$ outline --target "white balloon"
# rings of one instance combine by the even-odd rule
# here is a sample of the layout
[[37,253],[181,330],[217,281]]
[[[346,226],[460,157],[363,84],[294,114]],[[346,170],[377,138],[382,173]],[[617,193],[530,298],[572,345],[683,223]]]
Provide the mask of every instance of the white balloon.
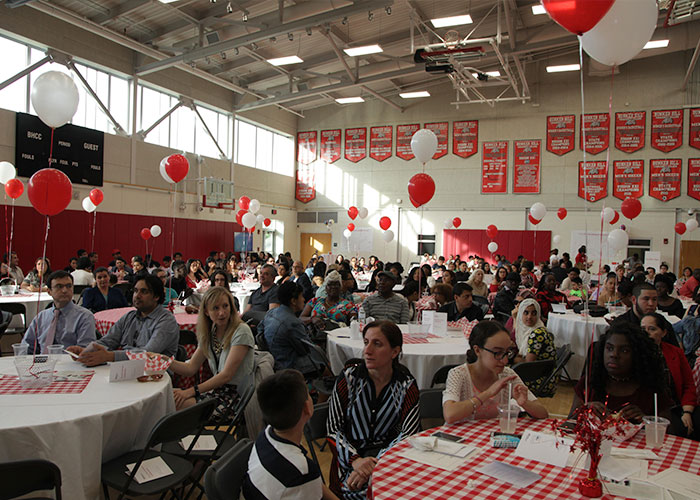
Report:
[[96,206],[95,206],[88,196],[88,197],[85,197],[82,201],[82,206],[85,211],[89,213],[91,213],[96,210]]
[[449,218],[451,219],[446,219],[443,224],[444,228],[448,230],[451,229],[453,229],[453,219]]
[[70,75],[57,71],[49,71],[39,76],[33,83],[31,93],[31,104],[39,117],[48,127],[56,128],[60,127],[72,119],[77,110],[79,99],[78,89]]
[[12,163],[3,160],[0,164],[0,183],[5,184],[10,180],[16,177],[16,170]]
[[495,242],[490,242],[487,247],[488,249],[491,253],[495,253],[497,251],[499,247],[497,243]]
[[154,238],[160,236],[162,232],[162,230],[160,226],[158,225],[152,225],[150,229],[151,234]]
[[536,202],[531,206],[530,210],[530,214],[534,219],[538,220],[542,220],[545,216],[547,212],[546,206],[540,202]]
[[249,212],[256,214],[260,209],[260,202],[256,199],[251,199],[249,205]]
[[256,218],[256,222],[259,224],[261,224],[264,222],[265,216],[262,214],[257,214]]
[[559,243],[561,239],[560,235],[554,235],[552,240],[554,244],[558,244]]
[[428,162],[436,152],[438,144],[438,140],[434,132],[428,129],[420,129],[412,136],[411,143],[411,149],[416,158],[422,163]]
[[161,175],[166,182],[173,184],[174,182],[173,180],[168,174],[165,167],[168,157],[166,157],[161,160],[159,167],[159,170]]
[[624,230],[620,229],[614,229],[609,233],[608,238],[608,244],[614,251],[618,251],[626,247],[629,241],[629,236]]
[[651,39],[657,24],[658,8],[656,0],[616,0],[605,16],[590,30],[581,36],[581,42],[584,50],[594,59],[605,65],[611,66],[623,64],[641,52],[645,44]]
[[394,237],[394,235],[393,231],[389,229],[390,230],[386,230],[383,234],[382,237],[385,242],[388,243],[392,241]]
[[604,222],[606,223],[610,223],[613,219],[615,215],[615,213],[614,209],[610,207],[606,207],[605,209],[601,211],[601,216]]
[[359,209],[358,216],[359,214],[360,219],[365,219],[368,215],[368,209],[365,207],[363,207]]
[[691,232],[698,228],[698,221],[694,218],[690,218],[686,223],[686,231]]
[[257,219],[255,214],[248,212],[242,216],[242,222],[244,227],[248,229],[249,229],[255,226]]
[[352,233],[349,229],[345,229],[343,232],[343,234],[346,239],[350,239]]

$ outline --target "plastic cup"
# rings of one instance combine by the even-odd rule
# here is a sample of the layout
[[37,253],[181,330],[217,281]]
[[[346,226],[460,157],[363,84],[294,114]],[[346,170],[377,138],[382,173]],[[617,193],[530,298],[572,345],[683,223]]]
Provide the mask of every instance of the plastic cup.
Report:
[[136,347],[132,347],[134,348],[128,348],[127,351],[128,352],[134,355],[146,352],[145,349]]
[[58,360],[63,354],[64,346],[61,344],[52,344],[54,345],[49,345],[47,349],[49,356]]
[[26,344],[20,343],[16,343],[12,345],[14,353],[14,356],[26,356],[28,353],[28,345]]
[[520,409],[516,406],[500,405],[498,406],[499,418],[499,424],[501,432],[510,434],[514,434],[516,430],[517,420]]
[[659,448],[663,446],[667,428],[670,423],[668,419],[661,417],[657,418],[653,416],[643,416],[643,422],[645,426],[646,448]]

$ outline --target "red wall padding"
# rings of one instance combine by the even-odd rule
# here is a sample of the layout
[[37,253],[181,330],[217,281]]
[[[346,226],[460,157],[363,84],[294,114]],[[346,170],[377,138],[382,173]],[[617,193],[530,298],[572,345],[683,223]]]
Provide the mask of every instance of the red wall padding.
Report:
[[[162,234],[157,238],[148,239],[148,250],[159,263],[164,255],[171,255],[171,241],[172,219],[167,217],[132,215],[99,212],[98,208],[96,223],[94,251],[99,252],[99,265],[106,265],[111,259],[112,249],[119,248],[123,257],[128,261],[132,255],[138,254],[143,257],[146,252],[146,244],[140,236],[141,229],[156,224],[162,227]],[[235,222],[213,221],[175,218],[175,251],[181,252],[184,258],[195,257],[204,261],[211,251],[233,251],[234,232],[239,232],[243,229]],[[79,247],[90,251],[90,226],[93,215],[83,211],[67,210],[50,218],[50,227],[46,255],[50,258],[52,270],[63,269]],[[16,207],[12,249],[18,253],[21,268],[26,273],[32,268],[36,258],[42,255],[46,219],[32,207]],[[0,211],[0,235],[1,255],[7,251],[7,235],[11,217],[11,207],[1,206]]]
[[[541,261],[548,261],[551,247],[551,231],[513,230],[499,230],[497,236],[494,240],[499,246],[497,254],[505,255],[507,259],[511,261],[519,255],[523,255],[526,259],[531,260],[536,264]],[[446,258],[451,254],[459,254],[464,261],[470,255],[476,254],[487,259],[487,261],[494,261],[490,257],[490,253],[487,246],[491,241],[484,229],[460,229],[456,230],[443,230],[443,254]]]

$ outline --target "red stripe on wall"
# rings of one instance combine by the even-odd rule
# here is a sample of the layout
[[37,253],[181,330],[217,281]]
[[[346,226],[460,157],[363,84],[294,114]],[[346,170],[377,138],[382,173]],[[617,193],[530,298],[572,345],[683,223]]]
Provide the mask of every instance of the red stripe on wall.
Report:
[[[499,245],[497,254],[505,255],[507,259],[511,261],[519,255],[523,255],[526,259],[531,260],[536,264],[541,261],[548,262],[551,246],[551,231],[543,230],[539,231],[527,230],[499,230],[498,234],[494,241]],[[487,247],[491,240],[487,235],[484,229],[461,229],[457,230],[443,230],[443,255],[447,256],[459,254],[464,261],[469,255],[477,254],[490,262],[494,261]]]

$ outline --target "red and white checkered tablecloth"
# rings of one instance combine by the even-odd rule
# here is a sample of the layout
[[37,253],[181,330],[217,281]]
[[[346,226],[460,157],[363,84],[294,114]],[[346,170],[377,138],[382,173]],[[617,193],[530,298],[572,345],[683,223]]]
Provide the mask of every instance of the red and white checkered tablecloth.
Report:
[[[92,378],[94,371],[86,371],[81,373],[80,379],[71,379],[67,380],[63,379],[54,380],[49,386],[37,388],[22,388],[20,384],[18,376],[8,375],[0,375],[0,395],[14,395],[45,394],[79,394],[86,388]],[[72,372],[72,376],[75,376],[75,372]]]
[[[577,481],[586,473],[583,469],[561,468],[515,456],[515,449],[493,448],[490,444],[491,432],[500,430],[497,418],[456,425],[449,425],[425,431],[419,435],[430,435],[439,430],[467,438],[466,443],[483,448],[482,452],[456,470],[447,471],[400,457],[397,453],[410,446],[405,440],[384,454],[374,470],[372,477],[372,491],[374,500],[401,499],[444,499],[477,498],[481,500],[510,499],[538,500],[584,498],[578,491]],[[655,451],[661,459],[649,461],[649,474],[652,475],[671,467],[676,468],[696,474],[700,474],[700,444],[689,439],[667,436],[663,448]],[[474,471],[479,465],[496,460],[517,466],[524,467],[543,477],[526,489],[521,489]],[[551,420],[535,420],[527,418],[518,420],[518,434],[527,429],[542,431],[551,429]],[[615,446],[644,448],[644,433],[640,432],[633,439]],[[603,498],[614,498],[605,494]]]
[[[95,314],[96,327],[98,331],[102,336],[106,335],[111,327],[125,314],[136,309],[132,307],[128,307],[126,308],[108,309]],[[197,314],[192,314],[183,313],[174,315],[180,329],[183,330],[196,331]]]
[[429,343],[429,338],[441,338],[431,333],[424,336],[414,336],[409,334],[403,333],[403,344],[424,344]]

